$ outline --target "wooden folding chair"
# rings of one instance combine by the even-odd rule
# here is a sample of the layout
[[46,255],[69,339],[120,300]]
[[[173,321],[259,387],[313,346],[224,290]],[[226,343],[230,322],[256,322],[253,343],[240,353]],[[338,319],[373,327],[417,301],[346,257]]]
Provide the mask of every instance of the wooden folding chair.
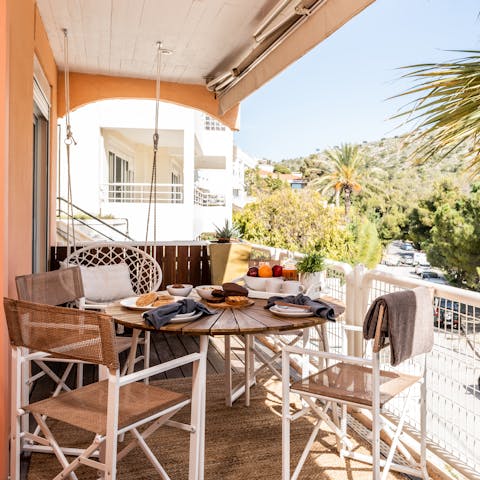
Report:
[[[206,368],[206,353],[194,353],[145,370],[121,377],[115,345],[114,327],[111,317],[100,313],[45,305],[9,299],[3,300],[12,348],[12,390],[10,479],[16,480],[20,478],[20,451],[32,450],[55,454],[62,468],[55,480],[68,477],[76,479],[75,471],[81,464],[99,470],[107,480],[115,480],[117,463],[135,447],[139,446],[162,479],[169,479],[168,475],[145,441],[163,424],[180,428],[190,433],[190,447],[189,480],[202,478],[203,455],[204,395]],[[21,389],[21,366],[33,353],[25,354],[25,350],[47,352],[52,356],[97,364],[108,368],[108,379],[30,404],[22,404]],[[143,379],[189,363],[193,363],[192,397],[139,382]],[[93,433],[93,442],[85,449],[64,448],[60,446],[48,424],[50,418]],[[21,418],[30,413],[41,428],[36,435],[21,430]],[[183,424],[169,419],[187,404],[191,404],[191,420],[189,424]],[[118,449],[118,436],[130,431],[133,438]],[[76,459],[69,461],[65,455],[75,455]]]
[[[429,478],[426,466],[426,389],[425,385],[426,365],[426,354],[423,355],[423,374],[419,376],[380,369],[380,350],[385,346],[380,341],[384,316],[384,311],[381,305],[376,327],[371,359],[303,349],[295,347],[284,347],[282,359],[282,379],[283,397],[282,420],[282,480],[296,480],[308,456],[310,450],[323,423],[336,434],[337,448],[341,456],[373,464],[373,480],[386,479],[389,471],[394,470],[425,479]],[[354,451],[352,442],[347,435],[347,407],[370,410],[372,418],[372,455],[364,455]],[[411,403],[412,386],[421,383],[420,392],[420,423],[421,427],[420,462],[416,461],[402,443],[400,436],[402,432],[408,407]],[[293,473],[290,472],[290,433],[291,423],[307,414],[311,414],[317,417],[312,433]],[[385,425],[392,425],[382,414],[382,409],[386,403],[403,392],[407,395],[403,404],[403,411],[396,427],[386,459],[380,459],[380,434]],[[325,359],[327,366],[316,373],[290,385],[290,380],[288,367],[291,354],[308,355],[315,358]],[[293,414],[290,410],[290,393],[299,395],[305,407]],[[397,448],[407,460],[405,464],[393,461]]]

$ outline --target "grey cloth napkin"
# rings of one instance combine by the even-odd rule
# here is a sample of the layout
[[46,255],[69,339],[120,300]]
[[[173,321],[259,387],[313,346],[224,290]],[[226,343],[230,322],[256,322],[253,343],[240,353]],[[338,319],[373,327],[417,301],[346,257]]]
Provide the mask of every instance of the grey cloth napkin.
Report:
[[167,323],[178,314],[182,314],[200,311],[209,315],[216,313],[204,305],[190,298],[186,298],[176,302],[172,303],[144,312],[142,316],[148,324],[158,329]]
[[334,322],[336,318],[336,314],[333,306],[320,300],[313,300],[309,297],[302,294],[299,294],[295,296],[292,295],[288,296],[273,296],[268,298],[266,306],[264,308],[268,309],[276,304],[277,301],[281,301],[284,302],[298,305],[302,305],[311,307],[311,309],[315,316],[321,317]]

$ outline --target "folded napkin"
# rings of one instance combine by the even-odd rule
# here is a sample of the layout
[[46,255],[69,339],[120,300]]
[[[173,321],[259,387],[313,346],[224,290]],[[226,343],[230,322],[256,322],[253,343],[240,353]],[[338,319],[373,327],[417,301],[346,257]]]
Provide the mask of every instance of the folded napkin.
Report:
[[315,316],[321,317],[329,320],[334,321],[336,317],[334,309],[331,305],[320,300],[313,300],[309,297],[302,294],[299,294],[295,296],[273,296],[268,298],[267,304],[264,308],[268,309],[276,304],[276,302],[284,302],[299,305],[309,306]]
[[142,316],[148,324],[158,329],[169,322],[174,317],[178,314],[184,314],[199,311],[209,315],[216,313],[204,305],[195,301],[193,298],[186,298],[176,302],[172,303],[144,312]]

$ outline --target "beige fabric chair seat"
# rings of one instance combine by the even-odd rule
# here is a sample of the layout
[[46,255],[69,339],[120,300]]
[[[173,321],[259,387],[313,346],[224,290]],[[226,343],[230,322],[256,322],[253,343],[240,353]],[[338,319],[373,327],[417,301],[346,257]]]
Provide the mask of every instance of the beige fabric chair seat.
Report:
[[[297,393],[302,392],[329,399],[337,399],[356,404],[372,407],[373,403],[373,375],[372,368],[340,362],[292,385],[290,390]],[[421,376],[414,376],[392,371],[380,370],[379,382],[380,386],[380,403],[381,407],[394,397],[420,380]]]
[[[23,406],[25,411],[44,415],[91,432],[106,435],[108,392],[108,382],[104,380],[57,396]],[[189,400],[188,396],[157,387],[137,382],[123,386],[120,390],[118,428],[121,429],[153,414],[158,411]]]

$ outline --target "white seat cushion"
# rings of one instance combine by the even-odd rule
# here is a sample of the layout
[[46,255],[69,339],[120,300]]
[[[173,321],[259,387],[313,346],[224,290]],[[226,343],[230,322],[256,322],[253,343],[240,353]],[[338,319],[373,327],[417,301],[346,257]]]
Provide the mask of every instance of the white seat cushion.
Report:
[[[80,267],[86,301],[90,303],[104,303],[128,297],[134,296],[135,292],[133,290],[128,265],[124,262],[116,264],[87,267],[81,266]],[[66,265],[65,262],[60,262],[60,268],[66,268],[74,265]]]

